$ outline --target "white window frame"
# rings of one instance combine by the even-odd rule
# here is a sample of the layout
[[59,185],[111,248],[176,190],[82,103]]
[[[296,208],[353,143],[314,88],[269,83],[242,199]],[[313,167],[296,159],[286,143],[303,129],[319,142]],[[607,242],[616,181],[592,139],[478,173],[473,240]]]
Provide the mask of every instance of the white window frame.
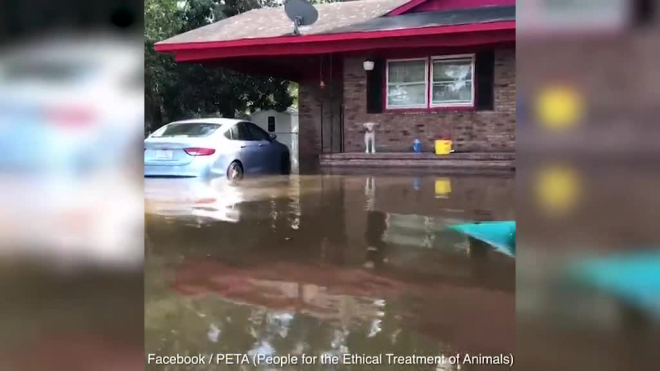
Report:
[[[386,109],[393,109],[391,110],[400,109],[424,109],[428,108],[429,104],[429,57],[424,57],[422,58],[394,59],[388,59],[386,62],[385,91],[385,105]],[[389,77],[389,69],[390,63],[395,62],[405,62],[408,61],[424,61],[425,71],[425,101],[423,105],[404,105],[406,106],[399,105],[391,106],[389,103],[389,90],[390,86]],[[413,83],[402,83],[404,84],[415,85],[420,84],[417,82]],[[402,85],[399,83],[395,85]]]
[[[475,69],[476,59],[475,54],[461,54],[459,55],[435,56],[430,57],[429,68],[429,79],[428,84],[430,84],[428,91],[428,96],[427,100],[430,108],[447,107],[474,107],[475,101]],[[441,60],[465,60],[470,59],[471,63],[471,102],[454,102],[435,104],[433,102],[433,92],[434,88],[433,73],[433,67],[434,61]]]
[[[463,107],[474,107],[475,103],[476,75],[475,76],[476,60],[476,54],[463,54],[425,57],[419,58],[395,59],[390,59],[386,60],[385,82],[384,81],[385,95],[385,110],[412,109],[427,109],[440,108]],[[471,102],[446,103],[433,104],[433,91],[434,87],[432,79],[433,77],[433,62],[437,60],[453,60],[456,59],[470,59],[472,69],[471,74],[472,78],[471,95]],[[396,105],[393,106],[389,104],[389,89],[391,84],[389,82],[389,67],[391,62],[404,62],[407,61],[425,61],[425,87],[426,91],[425,98],[425,103],[422,105],[408,105],[404,106]],[[410,84],[419,84],[417,83],[407,83]]]

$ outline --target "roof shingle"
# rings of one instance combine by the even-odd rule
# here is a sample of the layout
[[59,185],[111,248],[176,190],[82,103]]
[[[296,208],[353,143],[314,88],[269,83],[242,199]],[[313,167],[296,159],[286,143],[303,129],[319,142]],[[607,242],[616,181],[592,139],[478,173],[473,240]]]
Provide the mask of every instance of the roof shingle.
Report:
[[372,19],[362,23],[332,29],[327,33],[343,33],[380,31],[429,27],[446,26],[512,21],[515,21],[516,10],[515,6],[492,6],[488,7],[443,11],[411,13],[398,16],[391,16]]
[[[293,24],[287,17],[282,6],[277,8],[264,8],[252,10],[188,32],[173,37],[157,44],[169,44],[226,41],[284,36],[293,35]],[[384,15],[411,0],[362,0],[315,5],[319,14],[317,22],[312,25],[300,28],[301,35],[307,35],[327,33],[335,29],[359,24]]]

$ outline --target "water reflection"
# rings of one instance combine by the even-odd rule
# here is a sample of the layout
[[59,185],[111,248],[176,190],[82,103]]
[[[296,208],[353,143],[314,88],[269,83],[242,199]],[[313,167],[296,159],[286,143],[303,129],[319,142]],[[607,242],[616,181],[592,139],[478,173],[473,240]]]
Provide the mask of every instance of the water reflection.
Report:
[[235,223],[240,221],[240,212],[236,209],[236,205],[243,201],[241,193],[234,187],[227,183],[215,185],[211,182],[207,182],[194,179],[153,179],[145,178],[145,187],[146,207],[147,212],[156,215],[173,218],[177,217],[186,218],[200,223],[204,220],[215,220]]
[[[197,184],[161,179],[147,186],[147,247],[145,309],[147,351],[165,355],[191,353],[253,353],[279,355],[296,354],[358,354],[436,355],[468,352],[492,355],[513,353],[515,261],[491,250],[476,258],[470,255],[466,238],[444,228],[454,222],[513,219],[513,180],[504,178],[451,178],[451,191],[438,199],[436,178],[418,176],[414,185],[411,177],[371,177],[334,175],[278,177],[244,182],[238,185],[216,182]],[[198,199],[208,200],[222,217],[194,214]],[[401,366],[383,365],[383,369],[396,369]],[[238,217],[226,217],[228,208]],[[465,364],[461,369],[477,369]],[[323,369],[319,364],[309,369]]]

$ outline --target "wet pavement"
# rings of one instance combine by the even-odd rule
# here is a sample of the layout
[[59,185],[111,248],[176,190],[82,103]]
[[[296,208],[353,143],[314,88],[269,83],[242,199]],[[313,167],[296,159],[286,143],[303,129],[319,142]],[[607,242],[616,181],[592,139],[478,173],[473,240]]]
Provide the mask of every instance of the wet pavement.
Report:
[[[355,355],[438,356],[446,355],[498,356],[514,354],[515,324],[515,260],[492,250],[476,253],[465,236],[445,229],[448,225],[471,221],[514,220],[514,177],[430,176],[295,175],[249,180],[233,185],[220,180],[208,182],[186,179],[145,179],[146,240],[145,255],[145,326],[146,352],[160,356],[214,354],[314,355]],[[463,364],[459,367],[446,363],[440,367],[420,365],[396,365],[384,358],[380,366],[315,364],[290,366],[283,369],[475,370],[500,369],[507,366]],[[203,369],[237,369],[220,361],[210,366],[148,366],[148,370]],[[259,368],[273,369],[263,363]]]

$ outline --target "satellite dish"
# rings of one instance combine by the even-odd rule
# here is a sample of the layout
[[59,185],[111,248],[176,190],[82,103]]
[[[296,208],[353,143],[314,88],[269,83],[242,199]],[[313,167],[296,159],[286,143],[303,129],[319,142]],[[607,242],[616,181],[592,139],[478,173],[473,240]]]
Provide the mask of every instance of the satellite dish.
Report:
[[318,18],[318,12],[315,7],[305,0],[286,0],[284,5],[285,11],[289,19],[293,22],[295,35],[300,35],[299,26],[307,26],[316,22]]

